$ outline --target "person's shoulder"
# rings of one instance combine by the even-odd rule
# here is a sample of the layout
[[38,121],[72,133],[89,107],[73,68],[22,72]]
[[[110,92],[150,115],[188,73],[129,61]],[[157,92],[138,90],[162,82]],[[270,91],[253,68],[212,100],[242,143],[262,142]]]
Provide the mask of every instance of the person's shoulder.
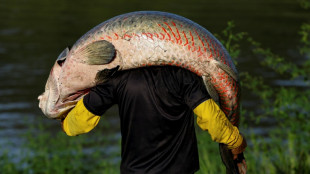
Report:
[[186,81],[190,81],[201,78],[198,75],[191,71],[182,67],[172,66],[149,66],[145,67],[135,68],[131,69],[118,71],[114,73],[112,79],[117,80],[127,79],[131,77],[139,76],[143,74],[147,74],[155,77],[159,77],[161,76],[167,78],[175,78],[182,81],[184,80]]
[[149,67],[153,69],[151,70],[157,71],[161,71],[165,73],[176,74],[176,75],[181,74],[196,75],[196,74],[190,71],[189,70],[182,67],[174,66],[170,66],[166,65],[168,66],[159,66]]
[[195,73],[187,69],[180,67],[172,66],[167,68],[171,69],[171,72],[175,74],[174,75],[178,78],[183,80],[184,81],[191,81],[196,80],[202,78]]

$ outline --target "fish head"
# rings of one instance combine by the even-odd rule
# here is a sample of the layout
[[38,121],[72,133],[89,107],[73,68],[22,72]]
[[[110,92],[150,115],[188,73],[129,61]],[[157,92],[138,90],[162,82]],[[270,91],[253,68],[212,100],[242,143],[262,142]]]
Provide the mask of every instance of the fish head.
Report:
[[[72,67],[78,67],[79,63],[75,61],[73,56],[67,47],[58,57],[55,62],[51,70],[47,81],[45,87],[45,92],[38,97],[39,101],[39,106],[45,115],[50,118],[59,118],[63,115],[71,108],[72,108],[82,94],[77,92],[80,89],[85,89],[86,84],[82,82],[79,84],[77,83],[78,79],[78,75],[72,76],[77,70]],[[76,94],[80,94],[79,96]]]
[[109,42],[102,40],[92,42],[83,46],[76,46],[71,51],[67,48],[62,52],[60,54],[56,60],[51,70],[45,86],[45,92],[38,97],[39,101],[39,106],[43,113],[49,118],[61,119],[74,107],[79,100],[89,92],[90,88],[95,86],[99,81],[102,82],[109,73],[109,64],[115,57],[115,47]]

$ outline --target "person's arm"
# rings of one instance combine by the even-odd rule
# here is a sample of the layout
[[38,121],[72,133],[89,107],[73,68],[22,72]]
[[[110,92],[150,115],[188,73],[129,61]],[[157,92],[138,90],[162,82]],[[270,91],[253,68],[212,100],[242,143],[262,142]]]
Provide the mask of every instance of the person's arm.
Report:
[[217,142],[220,143],[226,144],[229,149],[232,149],[232,154],[237,154],[241,153],[245,150],[246,144],[245,140],[239,132],[238,128],[232,125],[227,118],[224,113],[214,101],[213,99],[209,99],[198,105],[194,110],[194,112],[197,116],[197,123],[202,130],[208,131],[211,136],[212,140]]
[[115,99],[114,93],[115,85],[115,79],[111,79],[103,83],[97,85],[90,90],[89,93],[84,96],[83,99],[79,100],[75,107],[70,111],[62,122],[62,126],[65,133],[69,136],[75,136],[80,134],[87,133],[93,129],[97,125],[99,121],[101,116],[115,103],[114,99]]
[[98,123],[100,119],[100,116],[94,114],[89,111],[88,111],[83,102],[83,99],[81,99],[71,111],[70,111],[62,122],[62,127],[64,132],[69,136],[75,136],[81,134],[86,133],[92,130]]
[[212,140],[221,143],[226,144],[228,149],[231,149],[233,156],[234,161],[235,159],[240,174],[246,174],[247,168],[246,162],[243,153],[247,145],[245,140],[243,136],[239,132],[238,128],[232,125],[227,118],[224,113],[214,101],[213,99],[209,99],[198,105],[194,110],[194,112],[197,116],[197,123],[201,129],[208,131],[211,136]]

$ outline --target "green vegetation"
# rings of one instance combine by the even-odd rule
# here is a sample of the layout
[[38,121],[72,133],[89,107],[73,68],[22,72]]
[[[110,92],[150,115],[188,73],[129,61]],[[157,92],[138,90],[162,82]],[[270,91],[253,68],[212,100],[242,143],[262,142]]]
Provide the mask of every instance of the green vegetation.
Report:
[[299,0],[299,2],[302,8],[303,7],[305,9],[309,9],[310,7],[310,1],[308,0]]
[[[109,173],[119,173],[120,152],[119,145],[119,138],[114,134],[107,134],[103,136],[102,131],[96,130],[86,135],[82,135],[74,137],[68,137],[64,132],[60,131],[54,135],[48,131],[42,123],[32,127],[28,130],[30,131],[24,134],[25,142],[24,146],[19,154],[14,156],[10,156],[9,153],[0,154],[0,171],[4,174],[13,174],[17,173],[34,174],[81,174],[90,173],[94,174]],[[101,124],[97,129],[108,129],[107,124]],[[13,162],[14,158],[19,160]]]
[[[299,33],[301,37],[298,47],[299,52],[298,59],[292,62],[285,58],[275,54],[270,49],[265,49],[251,38],[244,32],[233,34],[234,22],[228,22],[228,27],[223,32],[221,36],[217,36],[228,49],[233,58],[238,62],[238,57],[243,50],[240,50],[240,42],[246,42],[249,47],[250,53],[246,53],[250,58],[260,60],[260,64],[257,65],[260,69],[273,75],[273,78],[266,78],[246,72],[240,72],[240,77],[244,97],[245,93],[258,99],[254,109],[243,103],[242,108],[241,130],[246,136],[249,146],[245,154],[247,161],[249,173],[268,173],[272,174],[283,173],[310,173],[310,127],[307,121],[310,119],[310,83],[309,79],[310,75],[310,24],[303,24]],[[217,154],[213,152],[216,147],[210,148],[211,145],[205,142],[202,134],[198,133],[199,137],[201,161],[201,173],[223,173],[224,168]],[[255,134],[255,128],[263,129],[266,124],[265,134]],[[286,82],[284,86],[273,82],[274,79],[281,79]],[[212,164],[210,166],[210,160],[212,160]]]
[[[263,78],[259,75],[246,72],[239,72],[243,91],[247,95],[256,97],[255,110],[250,106],[242,103],[241,131],[245,134],[249,146],[245,154],[247,161],[249,174],[266,173],[270,174],[283,173],[310,173],[310,127],[307,122],[310,118],[310,84],[309,80],[310,74],[310,24],[303,24],[299,32],[300,40],[298,59],[292,62],[281,56],[275,54],[270,50],[264,48],[243,32],[237,34],[233,33],[234,23],[229,21],[227,28],[218,36],[237,63],[240,55],[245,54],[256,60],[260,60],[258,67],[274,76],[270,78]],[[114,134],[110,134],[106,132],[109,123],[98,126],[97,130],[85,135],[74,137],[68,137],[62,132],[55,134],[50,133],[41,125],[32,127],[25,135],[25,144],[18,155],[12,155],[8,153],[0,154],[0,173],[48,174],[53,173],[61,174],[98,173],[119,173],[120,151],[120,138]],[[200,174],[212,173],[226,173],[218,152],[218,145],[212,142],[208,134],[197,129],[201,166]],[[284,85],[274,82],[274,77],[288,82]],[[239,45],[245,41],[249,51],[243,54],[244,48]],[[254,131],[257,127],[266,132],[259,134]],[[268,129],[263,128],[267,124]]]

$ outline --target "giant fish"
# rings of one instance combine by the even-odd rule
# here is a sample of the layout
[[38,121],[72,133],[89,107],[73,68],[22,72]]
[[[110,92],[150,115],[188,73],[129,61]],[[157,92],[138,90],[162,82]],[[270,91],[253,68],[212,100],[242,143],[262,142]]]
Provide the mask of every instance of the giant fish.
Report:
[[238,125],[239,115],[239,98],[240,90],[238,78],[238,73],[228,52],[218,40],[207,30],[198,24],[186,18],[171,13],[152,11],[143,11],[124,14],[110,19],[98,25],[85,34],[73,45],[71,49],[67,48],[60,54],[50,72],[45,88],[45,92],[38,97],[40,101],[39,106],[45,115],[50,118],[61,118],[67,112],[74,107],[77,101],[87,94],[90,88],[103,81],[107,75],[112,70],[123,70],[148,66],[162,65],[177,66],[182,67],[191,71],[202,77],[206,88],[212,97],[219,105],[228,118],[234,125]]
[[[124,14],[110,19],[98,25],[85,34],[73,45],[71,49],[67,48],[60,54],[50,72],[46,85],[44,93],[38,97],[40,101],[39,106],[45,115],[49,118],[61,119],[89,90],[97,84],[105,81],[111,72],[148,66],[176,66],[185,68],[202,77],[206,88],[213,99],[217,102],[232,124],[237,126],[239,121],[239,107],[240,89],[237,70],[230,56],[227,51],[223,46],[208,30],[196,23],[186,18],[171,13],[152,11],[143,11]],[[220,146],[222,159],[228,170],[238,173],[236,167],[233,163],[231,154],[224,146]]]

